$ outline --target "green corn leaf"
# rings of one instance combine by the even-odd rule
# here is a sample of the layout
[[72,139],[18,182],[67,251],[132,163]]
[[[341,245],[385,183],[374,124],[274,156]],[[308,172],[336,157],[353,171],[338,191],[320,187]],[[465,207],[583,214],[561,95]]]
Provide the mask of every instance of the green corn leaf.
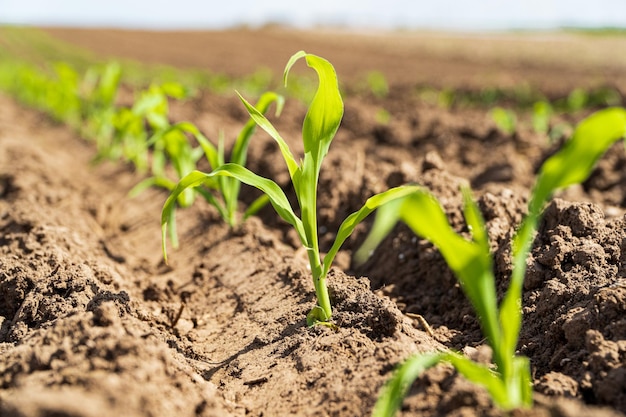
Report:
[[156,176],[165,176],[165,168],[168,160],[165,154],[164,146],[163,142],[163,138],[165,131],[157,131],[147,140],[146,145],[153,148],[152,161],[152,174]]
[[97,89],[96,95],[101,102],[100,105],[110,106],[114,105],[121,76],[121,66],[116,62],[112,62],[107,64],[100,79]]
[[496,404],[503,408],[508,409],[515,407],[515,403],[511,403],[505,384],[498,374],[486,366],[475,362],[464,356],[453,352],[448,352],[443,356],[442,360],[451,363],[460,374],[473,383],[483,387],[487,390]]
[[248,102],[237,92],[240,99],[246,108],[251,117],[255,122],[259,126],[271,136],[276,141],[285,160],[291,177],[293,177],[294,173],[298,170],[298,165],[287,144],[271,123],[267,120],[263,114]]
[[460,236],[451,228],[445,213],[436,198],[426,190],[422,188],[415,193],[407,197],[401,208],[400,217],[416,234],[427,239],[437,246],[446,260],[450,259],[450,268],[454,271],[464,271],[471,265],[475,263],[473,259],[478,256],[478,249],[476,245]]
[[189,92],[188,88],[181,84],[176,82],[167,82],[160,85],[160,89],[162,93],[172,98],[177,99],[183,99],[189,96]]
[[[506,384],[508,402],[512,407],[520,404],[530,406],[533,402],[533,383],[530,371],[530,362],[528,358],[523,356],[515,356],[512,361],[512,365],[513,371],[511,377],[512,382]],[[516,383],[520,385],[515,386]]]
[[301,211],[301,217],[305,232],[306,239],[302,243],[309,249],[315,252],[319,252],[318,246],[317,227],[317,173],[314,166],[314,161],[310,153],[306,153],[299,168],[293,175],[292,180]]
[[[225,177],[220,177],[220,189],[227,208],[227,217],[225,218],[232,227],[237,223],[238,196],[240,192],[241,184],[237,179]],[[247,155],[249,143],[257,125],[252,116],[246,124],[236,139],[231,154],[230,162],[245,166],[247,159]],[[276,102],[276,115],[278,116],[282,110],[285,98],[273,92],[267,92],[260,97],[255,107],[261,114],[265,114],[272,103]],[[218,148],[219,163],[224,164],[224,156],[223,135],[221,135]],[[262,206],[263,201],[269,201],[262,199],[257,202],[258,207],[253,207],[245,212],[243,218],[246,219],[251,213],[259,210]]]
[[165,113],[166,99],[158,90],[154,85],[149,90],[143,91],[139,97],[134,103],[132,109],[134,114],[143,116],[149,113],[157,112],[162,114]]
[[[366,240],[369,246],[360,248],[358,252],[361,260],[374,249],[391,229],[391,224],[400,219],[409,226],[414,233],[427,239],[437,246],[451,269],[457,277],[463,289],[479,316],[483,330],[492,346],[500,343],[500,331],[497,312],[497,301],[488,242],[478,210],[467,193],[466,213],[469,218],[468,222],[476,230],[475,241],[469,241],[456,233],[450,225],[443,209],[434,196],[423,187],[412,187],[411,193],[403,197],[401,205],[397,203],[380,209],[373,227],[377,231],[377,235],[370,234]],[[378,227],[377,223],[384,223]]]
[[372,414],[373,417],[393,417],[398,409],[400,408],[403,400],[412,384],[424,371],[440,362],[445,357],[445,353],[433,353],[431,354],[425,354],[415,355],[409,358],[395,371],[394,375],[383,387],[380,393]]
[[533,211],[540,211],[544,203],[555,190],[583,182],[590,174],[597,161],[614,142],[626,136],[626,110],[622,108],[609,108],[595,113],[585,119],[576,127],[572,139],[567,142],[560,151],[551,157],[543,164],[535,187],[533,191]]
[[[475,362],[466,357],[454,352],[434,352],[436,353],[417,354],[407,359],[396,371],[391,379],[385,384],[380,393],[372,414],[373,417],[393,417],[402,404],[403,400],[412,384],[425,370],[436,365],[441,362],[448,362],[466,379],[486,389],[496,404],[506,409],[512,408],[506,387],[498,374],[486,366]],[[526,392],[532,386],[528,384],[525,388]]]
[[[500,331],[497,319],[497,301],[491,262],[488,246],[482,243],[471,242],[460,236],[452,229],[441,206],[434,196],[422,188],[421,190],[408,196],[401,208],[400,217],[416,234],[425,238],[435,244],[458,279],[465,293],[476,310],[482,325],[483,330],[491,343],[497,345],[500,338]],[[476,215],[477,208],[466,208],[472,217]],[[482,240],[481,234],[486,232],[477,231],[477,236]],[[480,225],[476,217],[473,221]]]
[[[175,205],[169,214],[168,219],[169,220],[162,232],[164,237],[167,232],[169,232],[170,238],[172,242],[173,247],[177,248],[179,244],[178,239],[176,223],[176,217],[175,215],[176,209]],[[165,259],[166,263],[167,261],[166,257]]]
[[324,258],[323,263],[323,269],[322,276],[325,276],[329,270],[336,255],[344,242],[352,233],[358,224],[362,222],[366,217],[378,208],[382,209],[395,202],[399,202],[408,195],[417,191],[420,187],[412,186],[400,186],[386,191],[371,197],[367,200],[362,208],[348,216],[342,223],[338,231],[333,245]]
[[218,150],[199,130],[196,126],[187,122],[177,123],[177,126],[184,131],[192,134],[199,144],[203,151],[212,169],[219,166],[219,161]]
[[283,75],[283,83],[286,87],[288,83],[288,76],[291,69],[296,62],[300,59],[306,56],[308,54],[304,51],[302,49],[291,56],[286,65]]
[[220,130],[219,134],[218,135],[218,146],[217,148],[218,164],[215,168],[219,167],[225,163],[225,138],[223,130]]
[[383,239],[391,232],[393,228],[400,219],[400,212],[401,206],[405,201],[402,199],[397,199],[381,206],[377,209],[376,219],[371,228],[365,240],[354,254],[353,257],[356,265],[360,265],[370,258],[375,249],[379,246]]
[[293,226],[300,237],[304,237],[302,223],[299,218],[295,215],[286,196],[280,187],[274,182],[266,178],[260,176],[239,165],[227,163],[221,166],[209,173],[203,173],[199,171],[194,171],[182,178],[171,193],[164,205],[162,212],[161,220],[163,244],[163,251],[166,261],[166,241],[165,228],[170,218],[171,213],[175,206],[175,202],[177,198],[184,190],[202,185],[206,180],[216,176],[227,176],[235,178],[242,182],[259,189],[266,194],[279,216]]
[[[245,166],[246,164],[248,145],[257,125],[252,117],[246,124],[238,136],[233,147],[230,162]],[[265,114],[272,103],[276,102],[276,109],[275,116],[279,116],[284,105],[284,97],[273,92],[265,92],[259,99],[255,107],[261,114]]]
[[513,272],[510,286],[501,304],[500,311],[500,323],[508,323],[503,328],[503,349],[511,355],[515,352],[521,323],[521,311],[520,300],[526,268],[526,260],[539,219],[545,203],[556,190],[585,181],[590,174],[599,158],[605,153],[612,144],[626,136],[626,110],[622,108],[610,108],[596,112],[578,124],[571,139],[555,154],[545,161],[542,166],[532,194],[528,213],[514,237],[513,246]]
[[192,135],[196,140],[200,146],[201,152],[196,149],[190,150],[189,160],[194,162],[194,168],[195,166],[195,162],[204,154],[212,168],[216,167],[220,165],[219,161],[218,150],[202,133],[192,122],[179,122],[170,126],[166,129],[155,134],[156,138],[151,140],[152,144],[160,139],[160,137],[170,132],[175,131]]
[[481,246],[484,254],[488,256],[490,249],[489,242],[483,217],[478,207],[471,194],[471,190],[467,187],[463,185],[462,192],[464,199],[464,216],[471,232],[474,242]]
[[292,66],[300,59],[304,57],[308,66],[317,72],[319,79],[318,88],[307,112],[302,129],[305,154],[310,153],[315,163],[315,169],[319,172],[323,159],[327,153],[334,136],[340,125],[344,109],[338,85],[336,73],[332,65],[326,60],[313,54],[309,54],[303,51],[299,51],[291,57],[286,66],[284,73],[284,81],[286,86],[289,72]]

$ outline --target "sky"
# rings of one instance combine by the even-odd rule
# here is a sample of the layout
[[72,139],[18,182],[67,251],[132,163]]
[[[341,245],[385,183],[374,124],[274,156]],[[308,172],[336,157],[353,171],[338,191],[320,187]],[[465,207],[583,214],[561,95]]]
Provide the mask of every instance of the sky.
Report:
[[218,2],[211,0],[110,0],[103,1],[77,0],[0,0],[0,23],[35,25],[161,29],[219,29],[242,25],[255,27],[270,23],[283,23],[298,27],[331,26],[345,26],[353,28],[410,29],[493,30],[525,28],[534,29],[547,29],[565,26],[594,27],[626,27],[626,0],[477,0],[473,1],[453,0],[320,0],[308,1],[286,0],[223,0]]

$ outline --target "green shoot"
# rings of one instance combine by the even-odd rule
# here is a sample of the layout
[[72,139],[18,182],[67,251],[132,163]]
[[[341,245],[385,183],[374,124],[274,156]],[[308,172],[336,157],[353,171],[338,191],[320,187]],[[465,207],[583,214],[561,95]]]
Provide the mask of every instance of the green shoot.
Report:
[[255,123],[265,130],[277,143],[286,163],[296,194],[300,211],[300,218],[295,213],[282,189],[272,180],[259,176],[237,163],[230,163],[219,165],[210,173],[194,171],[183,178],[172,192],[165,203],[162,213],[163,252],[166,256],[166,228],[177,198],[184,190],[207,184],[213,184],[216,178],[230,177],[259,189],[266,195],[279,216],[294,227],[303,246],[307,252],[317,299],[317,303],[307,316],[307,325],[324,324],[330,325],[332,310],[326,281],[327,275],[333,261],[342,244],[351,234],[358,223],[380,206],[414,192],[417,188],[409,186],[389,190],[368,199],[362,208],[345,219],[338,230],[335,241],[326,255],[322,258],[319,248],[316,204],[318,179],[322,163],[341,121],[343,114],[343,102],[339,91],[337,78],[333,66],[323,58],[301,51],[292,56],[288,62],[284,72],[285,85],[290,70],[297,61],[304,58],[308,66],[317,72],[319,80],[318,87],[304,120],[302,131],[304,150],[303,159],[298,163],[285,141],[261,111],[250,104],[240,96],[242,101]]
[[[217,191],[221,197],[221,201],[208,197],[207,201],[216,207],[225,221],[232,227],[239,225],[238,212],[238,199],[240,191],[241,182],[235,178],[229,177],[219,177],[214,181],[207,181],[205,185]],[[247,153],[250,141],[256,129],[256,124],[252,117],[245,125],[236,139],[231,153],[230,162],[238,165],[245,166],[247,161]],[[196,136],[207,157],[209,163],[213,169],[225,164],[223,137],[220,138],[217,149],[205,138]],[[276,103],[276,116],[280,116],[284,103],[284,97],[272,92],[265,92],[258,101],[256,107],[261,114],[265,114],[272,103]],[[260,210],[268,202],[267,197],[263,195],[253,202],[243,214],[243,221]]]
[[499,130],[506,134],[510,135],[514,134],[516,130],[517,120],[515,113],[513,111],[505,109],[501,107],[494,107],[490,113],[492,118]]
[[112,120],[114,134],[111,140],[100,142],[98,159],[106,158],[111,159],[117,159],[122,158],[134,164],[139,172],[146,172],[149,167],[149,136],[167,129],[171,126],[168,118],[169,110],[168,97],[179,99],[187,97],[188,93],[187,89],[178,83],[164,83],[160,85],[152,84],[147,90],[141,91],[131,108],[122,107],[118,109]]
[[367,86],[369,90],[376,98],[384,98],[388,96],[389,92],[389,85],[385,76],[382,72],[378,71],[372,71],[367,74],[366,81]]
[[118,89],[121,77],[121,68],[119,64],[115,62],[110,62],[101,71],[95,67],[90,67],[85,74],[82,87],[84,128],[82,130],[82,134],[88,138],[95,138],[98,149],[102,149],[103,144],[110,143],[110,138],[114,135],[113,121],[116,111],[115,103]]
[[[217,168],[225,163],[224,139],[221,135],[217,146],[214,146],[196,126],[189,122],[181,122],[157,131],[146,145],[153,147],[152,164],[153,176],[139,183],[129,192],[132,197],[152,186],[164,188],[172,192],[178,181],[196,169],[197,162],[204,155],[212,168]],[[222,218],[232,227],[239,225],[238,208],[238,200],[241,184],[235,177],[219,177],[204,182],[202,187],[188,188],[178,195],[177,202],[180,207],[188,207],[192,205],[198,192],[207,202],[215,207]],[[250,119],[243,128],[235,141],[231,155],[231,162],[245,166],[249,143],[256,127],[254,120]],[[280,114],[284,101],[283,97],[271,91],[262,95],[256,106],[265,114],[273,102],[277,103],[276,115]],[[243,221],[255,214],[268,203],[267,195],[263,195],[251,203],[243,215]],[[175,208],[172,208],[168,222],[169,235],[174,247],[178,247],[175,222]],[[176,175],[176,180],[172,180],[167,177],[165,170],[166,161],[170,161]],[[200,146],[194,148],[187,137],[192,136]],[[218,197],[214,196],[210,190],[217,191]]]
[[[197,137],[203,136],[195,126],[188,122],[181,122],[170,126],[163,130],[156,131],[146,146],[153,146],[152,161],[152,176],[140,182],[129,193],[129,197],[134,197],[149,187],[157,187],[164,188],[170,191],[175,187],[176,181],[169,179],[166,173],[166,162],[170,161],[178,180],[196,168],[197,161],[205,154],[201,147],[193,148],[186,135],[191,134]],[[180,207],[190,207],[195,200],[196,190],[189,189],[178,196],[177,202]],[[178,241],[176,231],[175,214],[173,209],[170,221],[168,224],[169,234],[174,246],[178,247]]]
[[556,190],[584,181],[590,174],[597,161],[614,142],[626,136],[626,109],[610,108],[593,114],[578,125],[571,140],[543,164],[531,196],[528,211],[513,240],[513,271],[509,287],[501,303],[497,304],[496,289],[487,234],[481,215],[468,190],[464,188],[465,218],[472,235],[471,241],[459,235],[452,229],[440,204],[429,192],[423,189],[380,209],[371,233],[355,256],[357,262],[363,262],[387,234],[399,219],[405,222],[414,232],[435,244],[458,279],[464,291],[477,313],[483,333],[492,349],[495,369],[474,362],[458,354],[449,352],[420,355],[408,359],[384,388],[374,411],[374,416],[390,416],[394,414],[412,381],[426,368],[442,361],[449,362],[467,379],[486,388],[497,406],[506,409],[531,406],[532,400],[530,366],[527,358],[515,356],[522,319],[521,305],[523,281],[526,269],[526,261],[539,220],[546,202]]
[[552,117],[553,111],[552,107],[548,101],[542,100],[543,101],[538,101],[533,104],[532,121],[533,130],[537,133],[543,134],[547,134],[550,128],[550,118]]
[[566,101],[568,110],[571,112],[576,112],[581,110],[585,108],[589,100],[589,95],[584,89],[580,88],[575,88],[577,89],[572,90],[568,96]]

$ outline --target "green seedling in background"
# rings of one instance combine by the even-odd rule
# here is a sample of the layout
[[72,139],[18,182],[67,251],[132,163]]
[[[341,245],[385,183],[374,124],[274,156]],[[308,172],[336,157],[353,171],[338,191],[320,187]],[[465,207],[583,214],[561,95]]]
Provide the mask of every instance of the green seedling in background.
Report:
[[[206,156],[207,160],[212,168],[217,168],[225,164],[224,137],[220,136],[217,147],[210,142],[199,130],[196,126],[188,122],[180,122],[162,131],[157,132],[149,142],[153,147],[153,176],[143,181],[133,188],[130,193],[133,196],[152,186],[164,188],[171,192],[175,189],[177,182],[196,169],[197,163],[202,156]],[[241,181],[231,177],[218,177],[204,182],[201,187],[187,188],[177,196],[177,202],[180,207],[188,207],[192,205],[198,192],[205,200],[216,208],[223,220],[233,227],[239,225],[238,201],[241,185]],[[229,162],[243,166],[246,164],[249,142],[256,129],[256,123],[251,118],[243,128],[234,143]],[[264,114],[273,102],[277,103],[276,116],[280,114],[284,101],[283,97],[270,91],[262,95],[256,106]],[[268,197],[264,194],[251,203],[242,216],[243,221],[255,214],[268,203]],[[178,247],[175,223],[175,209],[172,208],[168,222],[169,233],[173,247]],[[164,167],[169,160],[177,176],[176,180],[168,179]],[[187,136],[192,136],[199,146],[193,147]],[[217,198],[210,190],[218,193]]]
[[[129,197],[134,197],[149,187],[155,187],[164,188],[170,191],[174,189],[177,181],[195,169],[198,161],[205,154],[200,146],[194,148],[186,134],[191,134],[197,138],[205,138],[194,125],[188,122],[181,122],[170,126],[165,129],[155,132],[147,145],[151,145],[153,150],[152,155],[152,176],[140,182],[129,193]],[[196,190],[189,189],[179,195],[177,201],[179,206],[185,208],[191,206],[195,200]],[[172,210],[171,216],[168,226],[169,234],[174,246],[178,247],[178,240],[176,231],[175,210]],[[177,177],[175,181],[167,177],[166,165],[169,160]]]
[[69,125],[74,128],[79,127],[81,103],[79,96],[79,89],[80,79],[78,73],[67,64],[60,62],[54,64],[52,69],[53,74],[41,70],[33,65],[20,64],[13,68],[14,73],[4,81],[6,88],[22,102],[39,110],[46,112],[55,120]]
[[496,107],[491,110],[490,114],[492,118],[499,130],[509,135],[513,135],[516,131],[517,119],[515,114],[513,111],[505,109],[501,107]]
[[102,142],[104,138],[110,138],[104,141],[109,142],[114,133],[113,126],[113,120],[116,110],[116,100],[121,78],[121,66],[116,62],[110,62],[102,68],[98,67],[90,67],[85,74],[81,91],[83,120],[85,120],[84,127],[81,132],[83,136],[89,139],[95,138],[97,143]]
[[593,114],[578,125],[571,140],[543,164],[532,192],[527,214],[513,239],[513,271],[509,287],[500,305],[498,305],[488,238],[482,217],[467,188],[463,190],[466,222],[472,234],[471,242],[452,229],[440,204],[427,190],[421,189],[380,209],[370,235],[355,255],[356,262],[363,262],[399,220],[405,222],[414,232],[435,244],[458,279],[478,316],[483,333],[492,349],[495,369],[472,361],[458,353],[442,352],[418,355],[410,358],[398,369],[394,376],[384,387],[374,410],[374,416],[392,416],[400,405],[409,387],[423,370],[442,361],[449,362],[467,379],[486,388],[497,406],[507,410],[520,407],[529,407],[532,403],[530,366],[527,358],[515,355],[522,320],[521,299],[527,259],[535,232],[546,202],[556,190],[584,181],[590,174],[597,161],[615,141],[626,137],[626,109],[610,108]]
[[131,108],[121,107],[113,117],[114,134],[110,143],[100,143],[98,159],[106,158],[116,160],[121,158],[132,163],[139,172],[146,172],[149,167],[149,138],[158,132],[167,130],[170,126],[168,117],[169,109],[168,98],[181,99],[186,98],[189,93],[185,87],[177,83],[170,82],[158,85],[153,83],[147,90],[141,91]]
[[81,102],[79,96],[79,87],[80,79],[79,75],[72,67],[65,63],[59,62],[54,65],[54,70],[57,78],[49,84],[46,97],[46,101],[51,111],[52,116],[57,120],[66,123],[74,128],[79,125],[81,112]]
[[[238,201],[241,185],[241,181],[233,177],[219,176],[212,181],[206,180],[204,185],[218,192],[221,202],[210,195],[204,194],[208,202],[216,207],[223,219],[233,228],[239,224],[238,213]],[[234,143],[229,163],[245,166],[247,162],[247,153],[250,140],[256,129],[256,123],[252,117],[244,126]],[[214,169],[225,164],[224,143],[223,136],[220,136],[217,148],[204,138],[198,138],[199,142],[207,157],[210,166]],[[276,103],[276,109],[275,116],[280,116],[284,103],[284,97],[272,92],[262,94],[256,105],[256,109],[263,115],[267,112],[272,103]],[[257,213],[269,201],[268,197],[264,194],[253,202],[246,210],[243,215],[243,220]]]
[[568,112],[576,112],[584,109],[589,100],[589,96],[586,90],[581,88],[577,88],[572,90],[568,96],[566,101],[567,105]]
[[537,133],[546,135],[550,129],[550,120],[553,114],[553,110],[552,107],[548,101],[538,101],[533,104],[532,118],[532,122],[533,130]]
[[389,93],[389,86],[387,80],[385,76],[382,72],[378,71],[372,71],[367,74],[366,81],[369,91],[376,97],[381,99],[387,97]]
[[341,121],[343,114],[343,102],[339,91],[337,78],[333,66],[323,58],[300,51],[292,56],[286,66],[284,73],[284,81],[286,85],[290,69],[300,59],[304,58],[308,66],[317,72],[319,79],[319,85],[304,120],[302,131],[304,150],[303,159],[298,163],[285,141],[274,127],[259,110],[240,97],[252,119],[276,141],[287,165],[300,208],[300,218],[296,215],[282,189],[273,181],[255,174],[239,164],[229,163],[219,166],[210,173],[195,171],[183,178],[172,192],[165,204],[162,213],[163,251],[166,256],[165,238],[167,225],[177,198],[184,190],[213,182],[220,176],[231,177],[259,189],[264,192],[280,217],[293,226],[307,253],[312,274],[317,300],[317,304],[307,316],[307,325],[329,324],[332,314],[332,310],[326,280],[332,262],[344,241],[350,236],[356,226],[360,222],[379,206],[413,192],[415,187],[408,186],[389,190],[368,199],[362,208],[345,219],[338,230],[335,241],[323,260],[319,248],[316,204],[318,179],[322,163]]

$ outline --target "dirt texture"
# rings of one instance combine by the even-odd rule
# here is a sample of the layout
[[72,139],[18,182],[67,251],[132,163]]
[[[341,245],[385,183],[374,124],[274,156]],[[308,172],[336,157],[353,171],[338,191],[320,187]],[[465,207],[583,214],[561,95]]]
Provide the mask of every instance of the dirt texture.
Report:
[[[400,224],[363,266],[352,265],[351,255],[367,233],[369,221],[359,227],[340,252],[329,278],[337,328],[307,327],[304,318],[315,302],[306,258],[293,233],[268,207],[238,229],[230,230],[211,207],[201,202],[178,213],[181,249],[169,252],[169,266],[162,261],[159,219],[166,193],[152,189],[131,200],[126,194],[142,177],[126,165],[91,164],[95,150],[72,132],[0,95],[0,416],[65,416],[352,416],[369,415],[379,390],[397,364],[412,353],[452,348],[483,362],[490,358],[473,311],[437,249]],[[373,194],[403,183],[416,182],[430,188],[441,201],[455,229],[464,232],[459,184],[470,183],[488,225],[499,288],[503,292],[510,275],[510,240],[522,216],[536,170],[557,147],[522,122],[514,135],[501,134],[484,109],[445,109],[426,103],[405,88],[414,56],[394,55],[405,67],[375,54],[384,37],[350,35],[335,44],[310,34],[272,29],[255,34],[259,39],[274,38],[275,49],[267,48],[262,57],[280,68],[294,51],[314,47],[318,41],[334,48],[339,79],[355,76],[344,65],[367,48],[377,58],[370,64],[390,73],[391,92],[385,99],[366,94],[346,97],[345,118],[321,172],[319,202],[321,247],[327,250],[341,221]],[[529,259],[523,299],[524,318],[518,353],[530,357],[535,389],[535,408],[512,411],[513,416],[618,416],[626,414],[626,179],[624,146],[615,146],[607,154],[586,183],[558,194],[548,206]],[[405,416],[503,416],[484,391],[466,381],[447,365],[432,368],[413,385],[400,413]],[[238,98],[202,92],[192,99],[171,104],[172,121],[192,120],[209,138],[235,136],[247,118]],[[146,33],[71,30],[50,30],[101,53],[192,65],[159,42],[145,43]],[[548,58],[527,71],[513,58],[503,59],[501,78],[516,80],[536,70],[542,81],[559,78],[557,89],[612,81],[617,87],[626,68],[618,62],[601,75],[596,71],[602,60],[581,64],[568,73]],[[222,37],[223,42],[204,43],[194,54],[229,62],[231,74],[246,73],[255,58],[232,47],[252,32],[248,30],[186,35],[190,50],[200,36]],[[259,132],[250,143],[249,168],[275,180],[294,198],[280,153],[271,138]],[[296,153],[300,151],[299,129],[306,110],[302,103],[288,99],[283,114],[274,122]],[[449,77],[470,88],[480,81],[459,79],[469,64],[450,52],[448,73],[435,65],[429,70],[432,84]],[[378,122],[374,114],[383,108],[392,116],[388,122]],[[430,332],[406,313],[420,314],[430,326]],[[251,202],[257,192],[245,188],[241,200]],[[485,74],[492,62],[470,61]],[[583,112],[569,116],[572,123],[585,116]],[[355,51],[341,59],[340,49]]]

